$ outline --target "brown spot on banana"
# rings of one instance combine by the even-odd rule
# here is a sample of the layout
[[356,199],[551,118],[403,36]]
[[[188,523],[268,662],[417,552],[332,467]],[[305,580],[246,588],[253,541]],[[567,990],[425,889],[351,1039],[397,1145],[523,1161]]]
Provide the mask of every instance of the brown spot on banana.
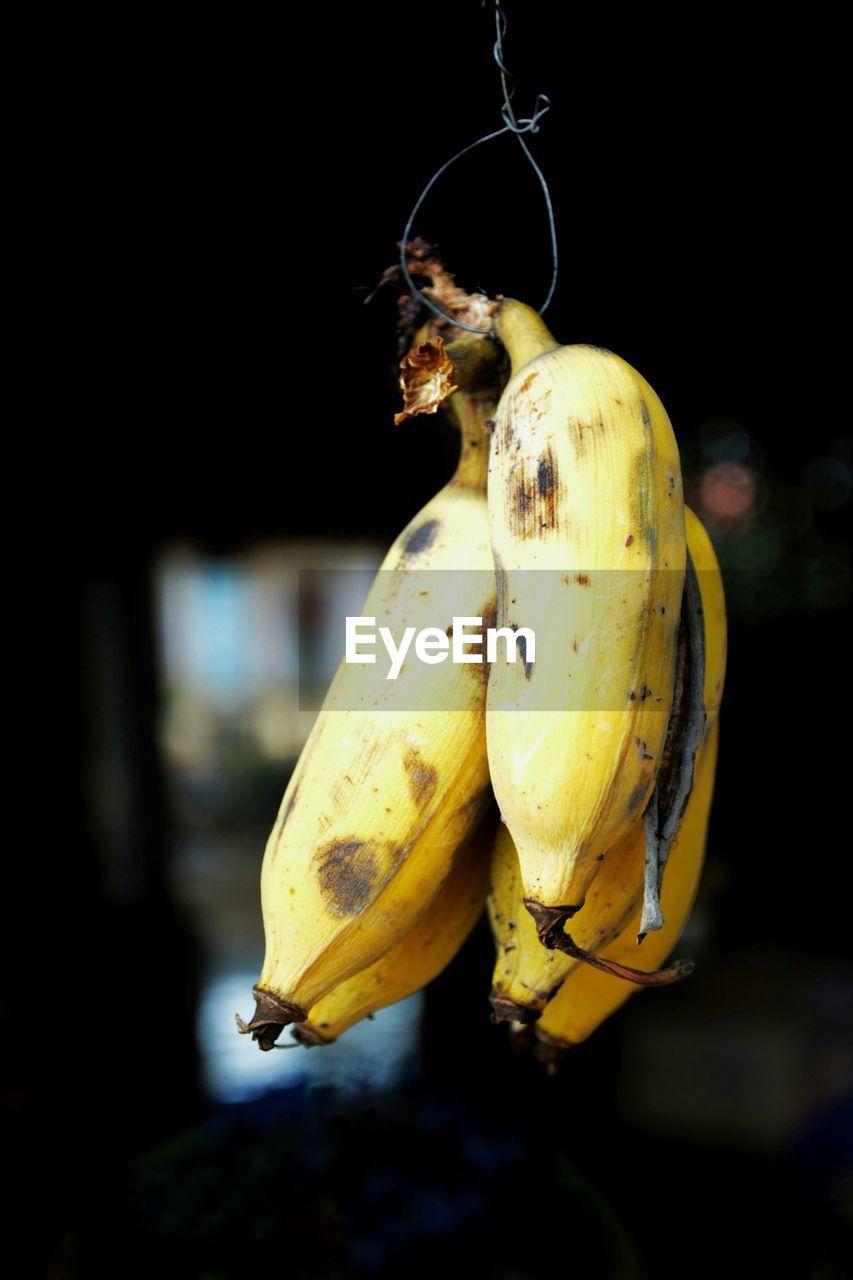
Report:
[[438,783],[438,774],[436,769],[423,761],[418,751],[413,748],[408,748],[404,757],[404,764],[412,797],[420,810],[428,805],[434,794]]
[[539,497],[547,503],[553,503],[553,498],[557,488],[557,468],[550,445],[546,451],[539,459],[537,465],[537,486]]
[[[516,648],[524,667],[525,677],[529,682],[533,673],[533,662],[528,662],[527,657],[527,640],[525,635],[516,635]],[[515,633],[519,633],[520,627],[517,622],[511,621],[506,625]]]
[[[516,635],[515,644],[517,652],[521,660],[524,664],[524,679],[528,681],[533,674],[533,663],[528,661],[528,637],[524,636]],[[520,630],[518,622],[510,622],[510,630],[516,632]]]
[[642,776],[628,800],[628,810],[633,813],[637,811],[644,803],[648,794],[650,785],[652,781],[652,773],[650,771]]
[[334,812],[338,812],[344,807],[346,799],[346,793],[343,781],[339,779],[333,784],[329,793],[329,807]]
[[605,433],[606,429],[602,417],[592,422],[582,422],[573,417],[569,417],[567,423],[569,440],[573,443],[576,458],[580,461],[585,454],[590,444],[590,438],[594,432]]
[[551,398],[552,392],[550,388],[543,392],[533,403],[532,408],[538,419],[544,418],[548,409],[548,404]]
[[319,886],[328,910],[334,915],[341,917],[358,915],[375,895],[380,877],[380,868],[376,850],[372,842],[354,839],[348,840],[336,840],[318,851],[314,856]]
[[406,555],[417,555],[428,549],[432,545],[441,522],[435,519],[427,521],[412,532],[406,540],[403,550]]
[[520,538],[524,539],[541,536],[544,531],[556,531],[560,524],[560,508],[561,486],[556,461],[550,445],[532,466],[536,469],[526,470],[523,458],[515,466],[515,483],[510,520],[514,533]]
[[517,639],[517,648],[524,666],[525,677],[527,681],[531,680],[533,672],[533,663],[527,659],[527,641],[525,636],[521,635]]

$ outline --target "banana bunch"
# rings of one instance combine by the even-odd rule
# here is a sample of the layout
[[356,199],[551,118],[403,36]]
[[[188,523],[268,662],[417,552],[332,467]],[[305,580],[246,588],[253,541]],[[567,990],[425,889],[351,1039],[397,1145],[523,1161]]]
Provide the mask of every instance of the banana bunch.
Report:
[[[374,963],[406,935],[450,876],[456,855],[481,820],[491,798],[484,731],[485,689],[482,666],[445,665],[440,709],[425,705],[420,685],[426,671],[411,654],[395,679],[371,688],[362,668],[342,661],[288,785],[264,854],[260,886],[266,945],[262,972],[254,990],[256,1009],[251,1021],[237,1025],[269,1050],[285,1025],[302,1021],[335,988]],[[460,428],[461,454],[454,477],[409,523],[387,553],[361,612],[394,632],[433,625],[447,601],[440,597],[442,585],[453,580],[453,609],[475,616],[494,616],[496,606],[486,499],[488,438],[483,425],[495,412],[500,389],[496,376],[496,350],[488,362],[481,352],[474,363],[481,380],[450,395],[450,409]],[[482,380],[483,363],[490,367],[491,382]],[[467,340],[460,340],[463,368]],[[424,585],[436,581],[435,593]]]
[[486,905],[498,951],[490,997],[494,1020],[536,1026],[526,1033],[544,1061],[586,1037],[640,985],[664,985],[690,972],[689,962],[663,967],[685,924],[701,870],[714,778],[726,645],[725,603],[714,550],[699,520],[684,504],[678,450],[667,413],[650,385],[626,362],[599,347],[558,345],[534,310],[510,298],[495,309],[494,339],[466,338],[450,344],[417,343],[404,362],[405,417],[443,405],[461,434],[460,460],[453,478],[409,524],[389,550],[361,613],[390,629],[449,629],[450,614],[482,618],[504,640],[481,662],[444,663],[439,677],[406,655],[394,681],[365,682],[363,668],[341,663],[285,794],[264,855],[261,883],[266,949],[252,1020],[237,1026],[269,1050],[286,1025],[305,1046],[331,1044],[356,1022],[429,983],[457,953]]
[[[588,892],[586,902],[573,927],[573,937],[578,946],[613,963],[627,965],[638,956],[643,970],[652,973],[664,962],[683,929],[701,869],[716,757],[717,723],[726,662],[726,619],[721,574],[708,534],[694,513],[685,507],[688,552],[698,580],[705,637],[705,658],[702,694],[704,729],[695,779],[678,836],[678,852],[663,886],[662,901],[666,923],[637,951],[641,928],[646,850],[646,825],[639,820],[607,859]],[[507,827],[500,828],[493,855],[488,911],[497,948],[491,999],[495,1019],[524,1024],[537,1022],[537,1034],[584,1007],[593,1008],[599,994],[610,997],[614,1009],[626,999],[633,988],[580,963],[578,957],[542,947],[531,915],[525,910],[518,855]],[[553,1039],[571,1040],[568,1022],[565,1035]]]
[[534,663],[495,662],[490,673],[487,709],[488,757],[493,790],[518,852],[525,903],[546,946],[554,946],[564,923],[583,908],[586,894],[607,857],[625,839],[648,803],[659,769],[674,698],[677,639],[686,562],[684,511],[678,450],[667,414],[653,390],[631,366],[610,352],[584,346],[558,347],[538,315],[525,305],[507,299],[497,314],[496,329],[510,356],[512,376],[499,404],[490,458],[489,510],[498,586],[498,625],[522,626],[549,638]]

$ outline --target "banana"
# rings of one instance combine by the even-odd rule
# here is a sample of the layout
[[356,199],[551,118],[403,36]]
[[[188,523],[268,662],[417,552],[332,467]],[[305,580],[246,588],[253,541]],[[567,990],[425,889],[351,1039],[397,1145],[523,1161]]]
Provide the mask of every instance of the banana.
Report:
[[[491,1000],[496,1019],[528,1023],[536,1021],[576,964],[578,959],[559,950],[548,950],[541,945],[532,917],[524,909],[518,856],[507,827],[500,827],[493,855],[489,913],[497,948]],[[646,842],[644,824],[637,819],[631,831],[609,856],[588,891],[584,908],[572,926],[572,938],[578,947],[596,954],[618,937],[642,901]],[[697,575],[705,634],[705,664],[701,694],[706,725],[711,725],[718,715],[725,669],[726,649],[726,619],[722,580],[716,556],[708,534],[692,510],[685,508],[687,547]]]
[[[651,972],[665,961],[681,935],[694,900],[703,863],[718,747],[719,721],[715,720],[699,753],[694,787],[664,880],[661,899],[666,921],[661,930],[648,936],[639,949],[636,940],[641,923],[641,910],[637,911],[615,942],[604,950],[603,956],[618,963],[631,963]],[[585,1040],[613,1013],[624,1004],[637,987],[585,965],[578,965],[546,1008],[534,1030],[540,1059],[552,1063],[561,1051]]]
[[[248,1025],[238,1017],[239,1030],[250,1033],[263,1050],[271,1049],[283,1026],[301,1021],[330,991],[370,964],[402,938],[441,887],[451,869],[454,853],[477,825],[491,797],[484,734],[486,666],[445,662],[440,668],[427,666],[408,655],[396,680],[386,680],[377,654],[378,681],[366,681],[365,668],[342,662],[289,783],[263,857],[261,893],[266,945],[262,971],[254,992],[257,1010]],[[496,609],[486,501],[487,443],[484,422],[493,416],[500,388],[495,381],[455,392],[449,402],[462,434],[460,461],[452,479],[400,534],[383,562],[362,611],[398,636],[405,625],[422,628],[446,621],[441,610],[492,618]]]
[[[579,959],[558,949],[546,949],[540,940],[533,917],[525,910],[518,855],[508,828],[501,823],[493,853],[490,885],[489,916],[498,949],[490,998],[495,1021],[536,1022]],[[572,929],[572,938],[577,947],[594,954],[616,939],[642,897],[645,838],[642,822],[635,822],[634,828],[609,856],[607,863],[588,890],[584,907]]]
[[511,379],[501,398],[492,438],[489,469],[489,509],[498,585],[499,627],[528,627],[537,639],[535,661],[492,661],[486,714],[489,764],[495,796],[518,851],[526,905],[546,946],[559,945],[564,923],[580,910],[593,879],[641,816],[654,786],[673,698],[676,641],[686,561],[684,510],[678,450],[667,414],[653,389],[629,364],[610,352],[587,346],[559,347],[535,311],[509,298],[497,311],[495,328],[511,359]]
[[310,1010],[308,1019],[293,1029],[294,1038],[308,1047],[332,1043],[358,1021],[418,991],[439,975],[455,956],[473,929],[484,909],[489,875],[489,852],[493,838],[494,822],[487,817],[460,852],[456,864],[430,905],[398,943],[371,965],[339,985]]

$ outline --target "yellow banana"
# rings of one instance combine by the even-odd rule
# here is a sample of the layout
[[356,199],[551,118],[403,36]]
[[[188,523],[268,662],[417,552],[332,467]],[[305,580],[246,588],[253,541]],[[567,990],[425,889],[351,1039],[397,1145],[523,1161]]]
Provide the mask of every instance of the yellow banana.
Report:
[[439,975],[456,955],[482,914],[487,892],[489,869],[489,851],[493,839],[494,823],[486,818],[458,856],[456,864],[430,905],[400,941],[371,965],[339,985],[310,1010],[308,1019],[294,1028],[294,1036],[302,1045],[311,1046],[332,1043],[359,1020],[418,991]]
[[[300,1021],[331,990],[370,964],[403,937],[440,888],[451,868],[454,853],[477,825],[490,798],[484,728],[485,666],[445,662],[441,668],[425,666],[409,654],[396,680],[386,680],[377,654],[378,681],[365,681],[365,668],[342,662],[288,786],[264,854],[261,889],[266,946],[252,1021],[237,1025],[269,1050],[284,1025]],[[449,402],[462,432],[461,458],[453,478],[409,524],[390,548],[362,610],[398,637],[403,627],[422,628],[447,622],[440,610],[485,617],[494,616],[494,580],[485,495],[488,439],[482,424],[493,415],[500,388],[494,384],[458,391]],[[422,695],[424,678],[440,670],[438,697],[425,704]]]
[[[577,958],[558,949],[547,949],[540,940],[533,917],[525,910],[518,855],[508,828],[501,823],[493,850],[489,904],[489,915],[498,950],[490,999],[495,1019],[527,1023],[537,1020],[577,962]],[[585,905],[572,927],[572,938],[577,947],[594,954],[616,938],[642,898],[645,839],[642,822],[638,820],[629,834],[608,857],[606,865],[587,891]]]
[[[715,720],[697,759],[695,783],[678,837],[664,877],[661,900],[666,922],[660,931],[650,934],[638,949],[637,936],[641,922],[641,911],[637,911],[614,943],[603,951],[603,956],[620,964],[628,963],[651,972],[663,964],[680,937],[692,906],[702,869],[718,747],[719,721]],[[639,988],[610,975],[581,964],[569,975],[558,993],[547,1006],[535,1030],[541,1058],[552,1061],[559,1051],[582,1042]]]
[[490,451],[489,510],[497,576],[500,627],[528,627],[537,639],[535,662],[492,661],[487,710],[488,755],[494,793],[518,851],[526,904],[546,945],[558,942],[565,921],[579,911],[602,861],[624,840],[645,808],[658,772],[673,695],[676,643],[686,558],[683,500],[678,450],[664,406],[643,377],[617,355],[587,346],[559,347],[535,311],[508,298],[496,314],[496,331],[511,357],[512,377],[500,400]]
[[[518,857],[507,827],[500,827],[493,856],[489,912],[497,948],[491,999],[496,1018],[525,1023],[535,1021],[578,961],[560,950],[548,950],[541,945],[532,917],[524,910]],[[608,857],[587,893],[585,905],[572,925],[572,938],[578,947],[597,954],[620,934],[642,900],[646,840],[643,822],[636,820],[631,831]],[[705,662],[702,697],[707,726],[713,723],[718,712],[725,669],[726,643],[726,618],[721,575],[712,544],[702,524],[689,508],[685,508],[687,546],[697,574],[705,632]]]

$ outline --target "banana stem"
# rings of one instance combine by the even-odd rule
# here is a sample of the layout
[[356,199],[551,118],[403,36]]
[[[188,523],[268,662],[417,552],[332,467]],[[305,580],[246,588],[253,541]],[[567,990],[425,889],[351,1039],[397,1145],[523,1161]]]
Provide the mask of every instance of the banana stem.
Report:
[[690,959],[678,960],[672,965],[657,971],[649,972],[620,964],[589,952],[575,944],[570,935],[562,932],[555,948],[606,973],[641,986],[658,987],[672,984],[691,974],[696,966]]
[[465,391],[457,390],[442,406],[446,415],[457,428],[460,434],[460,456],[452,483],[486,493],[488,470],[489,438],[486,423],[496,413],[502,387],[495,382]]
[[669,985],[689,975],[695,967],[692,960],[679,960],[669,967],[653,972],[636,969],[599,956],[580,947],[565,930],[565,922],[581,908],[546,908],[531,899],[525,899],[525,905],[536,921],[539,939],[547,949],[561,951],[608,974],[642,986],[660,986]]
[[494,378],[504,359],[500,346],[490,339],[472,338],[458,339],[447,344],[445,350],[453,365],[455,384],[459,390],[464,390]]
[[509,353],[513,375],[533,360],[549,351],[553,350],[559,345],[550,332],[539,314],[532,308],[512,298],[505,298],[495,316],[495,332]]

